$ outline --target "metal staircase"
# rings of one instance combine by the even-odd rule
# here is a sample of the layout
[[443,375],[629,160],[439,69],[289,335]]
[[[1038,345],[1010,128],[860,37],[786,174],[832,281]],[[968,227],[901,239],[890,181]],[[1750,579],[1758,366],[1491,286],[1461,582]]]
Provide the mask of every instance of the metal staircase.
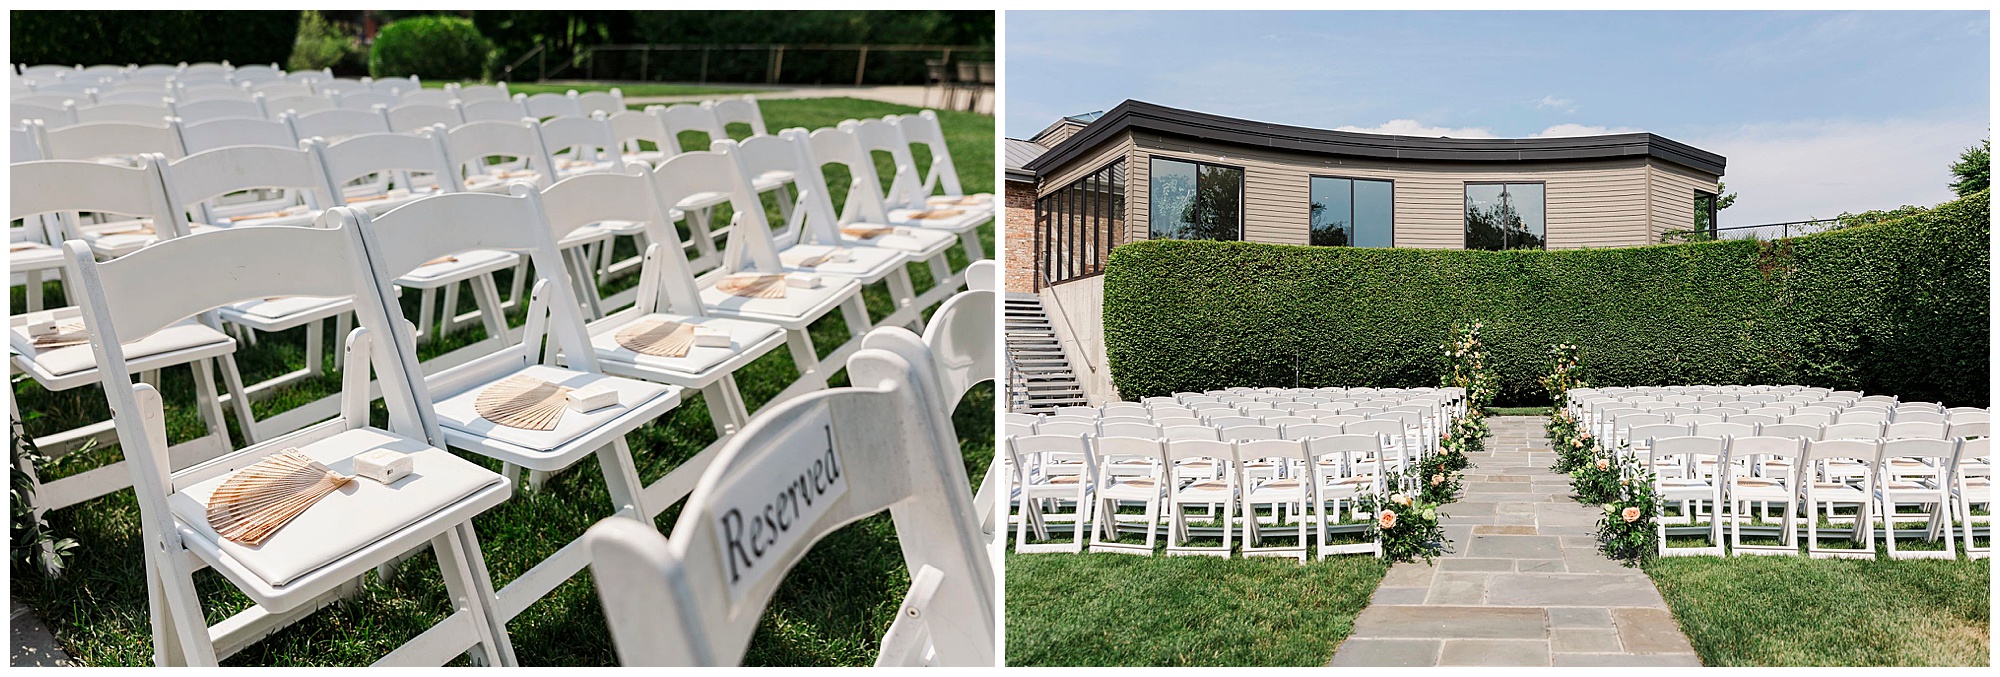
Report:
[[1062,350],[1060,342],[1038,296],[1032,294],[1008,293],[1005,298],[1004,322],[1009,372],[1009,411],[1025,413],[1050,413],[1057,407],[1088,404],[1082,389]]

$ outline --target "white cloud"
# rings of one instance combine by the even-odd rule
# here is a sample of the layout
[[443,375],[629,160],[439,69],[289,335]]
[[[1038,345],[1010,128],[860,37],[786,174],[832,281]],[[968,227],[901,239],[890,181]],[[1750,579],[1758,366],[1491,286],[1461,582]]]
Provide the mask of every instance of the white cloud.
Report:
[[1641,131],[1637,129],[1625,127],[1609,127],[1598,125],[1585,125],[1573,123],[1562,123],[1547,128],[1529,136],[1533,138],[1569,137],[1629,133]]
[[1426,125],[1412,119],[1396,119],[1374,127],[1345,126],[1335,127],[1337,131],[1406,136],[1466,138],[1496,138],[1495,134],[1483,127],[1463,128],[1454,128]]
[[1906,204],[1932,205],[1951,199],[1949,166],[1963,148],[1976,143],[1990,132],[1984,111],[1948,117],[1875,121],[1819,120],[1750,125],[1734,130],[1679,140],[1727,157],[1725,183],[1740,198],[1720,217],[1721,225],[1744,225],[1832,217],[1841,213],[1892,208]]
[[1573,99],[1560,98],[1553,95],[1546,95],[1535,102],[1537,109],[1553,109],[1560,110],[1566,113],[1575,113],[1578,108]]

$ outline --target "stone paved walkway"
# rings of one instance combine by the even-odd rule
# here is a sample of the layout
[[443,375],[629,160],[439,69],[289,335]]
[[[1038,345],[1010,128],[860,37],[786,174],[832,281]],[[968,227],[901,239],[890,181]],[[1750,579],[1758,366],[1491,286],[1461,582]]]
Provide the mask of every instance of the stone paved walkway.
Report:
[[1699,661],[1649,578],[1637,569],[1623,567],[1596,552],[1594,537],[1597,510],[1570,499],[1568,477],[1548,471],[1553,459],[1543,429],[1545,417],[1493,417],[1485,452],[1474,453],[1460,501],[1446,506],[1443,525],[1455,551],[1431,564],[1395,564],[1331,662],[1335,666],[1624,666],[1699,666]]

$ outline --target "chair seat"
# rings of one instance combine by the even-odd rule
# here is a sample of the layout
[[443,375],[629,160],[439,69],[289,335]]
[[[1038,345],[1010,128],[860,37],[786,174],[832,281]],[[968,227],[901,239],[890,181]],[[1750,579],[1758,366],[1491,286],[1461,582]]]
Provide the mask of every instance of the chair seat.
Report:
[[493,173],[481,174],[468,177],[464,180],[465,189],[472,192],[505,193],[511,183],[520,182],[534,184],[539,184],[540,174],[532,170],[514,169]]
[[[228,479],[225,474],[185,488],[169,497],[170,509],[187,532],[204,538],[228,558],[217,566],[233,566],[276,588],[355,552],[491,486],[504,482],[500,475],[451,454],[405,437],[373,428],[345,431],[298,448],[299,452],[342,474],[354,474],[353,456],[381,448],[411,455],[413,472],[389,486],[363,477],[324,497],[255,547],[221,539],[209,524],[206,511],[210,495]],[[243,459],[246,466],[256,459]]]
[[520,256],[513,252],[497,250],[476,250],[452,255],[456,260],[424,265],[395,280],[398,285],[418,287],[433,287],[510,267],[519,262]]
[[992,219],[993,215],[989,212],[968,211],[948,217],[919,219],[911,217],[915,214],[928,210],[896,209],[888,212],[886,216],[890,224],[902,226],[914,226],[940,229],[957,233],[971,230]]
[[1813,482],[1813,488],[1814,500],[1823,502],[1830,501],[1857,501],[1865,499],[1866,495],[1860,490],[1849,485],[1832,482]]
[[803,322],[816,318],[858,291],[860,284],[855,278],[823,276],[819,288],[807,289],[787,287],[784,298],[753,298],[734,295],[715,288],[712,284],[700,290],[702,305],[715,313],[753,319],[768,319],[782,324]]
[[1183,500],[1207,500],[1230,497],[1230,488],[1227,482],[1223,480],[1201,480],[1188,485],[1175,492],[1175,498]]
[[[779,252],[779,260],[788,272],[799,271],[856,278],[868,283],[882,279],[907,261],[907,255],[903,251],[877,247],[840,247],[812,244],[796,244]],[[797,265],[801,262],[823,255],[838,249],[846,249],[851,259],[845,262],[824,262],[809,268]]]
[[786,170],[770,170],[752,177],[752,185],[754,190],[761,192],[773,190],[785,184],[793,182],[796,176],[794,172]]
[[37,242],[13,242],[9,247],[20,247],[20,249],[10,249],[9,269],[13,274],[31,270],[45,270],[61,268],[63,264],[61,249]]
[[[450,437],[453,432],[459,433],[460,439],[468,438],[497,440],[536,452],[553,451],[592,432],[629,412],[647,409],[660,397],[678,397],[679,387],[539,365],[532,366],[496,376],[436,403],[435,410],[440,425]],[[475,402],[480,392],[490,384],[517,375],[541,380],[572,388],[581,388],[597,383],[605,383],[618,393],[618,404],[588,412],[565,410],[553,430],[541,431],[503,426],[479,416],[475,408]]]
[[1067,485],[1075,485],[1081,481],[1081,475],[1063,475],[1051,477],[1046,480],[1046,484]]
[[645,230],[645,222],[611,220],[597,223],[593,226],[616,236],[631,236],[643,234]]
[[[13,316],[10,320],[9,334],[10,348],[22,358],[32,362],[40,369],[53,376],[67,376],[96,368],[95,357],[89,344],[81,344],[38,350],[27,332],[27,324],[44,320],[53,320],[60,325],[82,322],[80,310],[75,307],[64,307]],[[136,366],[145,362],[145,358],[212,347],[217,350],[201,351],[200,356],[230,352],[235,348],[234,339],[193,319],[189,319],[139,339],[123,342],[126,360]],[[170,362],[163,364],[146,364],[146,370],[180,363]]]
[[558,242],[558,249],[566,249],[607,240],[615,235],[600,224],[593,224],[574,229]]
[[242,302],[220,309],[220,314],[225,320],[266,331],[275,331],[315,319],[319,319],[350,311],[352,307],[352,297],[330,297],[291,296]]
[[716,206],[728,202],[730,198],[727,193],[715,191],[702,191],[688,195],[677,203],[674,207],[686,211],[691,211]]
[[1269,500],[1299,500],[1304,498],[1306,494],[1306,485],[1299,480],[1287,478],[1263,482],[1258,484],[1247,493],[1246,500],[1262,501]]
[[[600,322],[590,326],[591,341],[600,359],[670,372],[693,377],[707,371],[750,348],[781,334],[784,330],[776,325],[726,318],[698,317],[658,313],[637,316],[630,321],[614,324]],[[730,332],[731,343],[729,347],[692,347],[682,357],[665,357],[638,353],[619,344],[615,338],[618,331],[637,322],[663,320],[726,330]]]

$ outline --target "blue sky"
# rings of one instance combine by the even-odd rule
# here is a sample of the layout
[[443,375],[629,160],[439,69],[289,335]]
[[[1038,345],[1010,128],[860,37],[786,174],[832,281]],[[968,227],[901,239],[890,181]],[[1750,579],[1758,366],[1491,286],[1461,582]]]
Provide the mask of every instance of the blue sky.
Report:
[[1107,109],[1128,98],[1268,122],[1402,134],[1507,137],[1648,131],[1728,156],[1727,185],[1742,197],[1721,216],[1724,225],[1782,221],[1909,204],[1933,204],[1950,198],[1947,167],[1961,149],[1987,136],[1990,125],[1990,21],[1984,12],[1008,12],[1006,16],[1006,133],[1024,139],[1064,115]]

